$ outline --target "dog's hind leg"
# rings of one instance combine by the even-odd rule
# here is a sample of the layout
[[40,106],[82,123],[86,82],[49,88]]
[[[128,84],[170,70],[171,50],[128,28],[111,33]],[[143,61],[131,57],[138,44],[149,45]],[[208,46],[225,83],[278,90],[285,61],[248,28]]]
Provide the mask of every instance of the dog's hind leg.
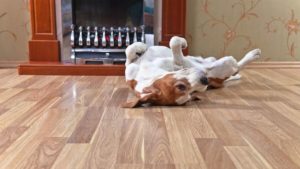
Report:
[[126,66],[135,61],[142,55],[146,52],[148,48],[146,44],[139,42],[137,42],[127,47],[125,52],[126,54],[126,62],[125,64]]
[[260,58],[261,54],[261,50],[259,49],[255,49],[251,51],[246,54],[238,63],[239,70],[243,69],[246,65],[250,63],[259,58]]
[[179,70],[183,68],[184,68],[184,56],[182,50],[183,49],[187,47],[187,41],[183,38],[175,36],[170,40],[170,44],[169,44],[172,51],[174,62],[174,68],[175,70]]

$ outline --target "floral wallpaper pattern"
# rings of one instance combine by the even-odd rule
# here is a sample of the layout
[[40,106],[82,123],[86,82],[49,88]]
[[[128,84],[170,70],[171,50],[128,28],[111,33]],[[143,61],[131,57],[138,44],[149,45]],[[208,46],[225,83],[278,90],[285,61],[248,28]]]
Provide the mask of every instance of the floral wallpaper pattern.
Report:
[[29,0],[0,0],[0,61],[24,61],[28,60],[28,50],[27,43],[30,37],[30,27],[29,4]]
[[[239,59],[249,50],[253,48],[261,48],[263,53],[262,61],[300,61],[300,36],[298,32],[300,31],[300,0],[204,0],[187,0],[187,38],[189,42],[189,50],[191,55],[213,56],[220,57],[226,55],[231,55]],[[27,43],[30,38],[30,27],[29,0],[0,0],[0,61],[21,61],[28,60],[28,48]]]
[[255,18],[254,19],[259,17],[257,13],[256,14],[254,10],[261,0],[253,1],[249,1],[250,4],[248,8],[244,0],[240,0],[233,4],[232,4],[231,8],[233,9],[239,7],[241,8],[241,12],[237,18],[236,21],[231,24],[226,21],[223,14],[220,18],[219,18],[213,14],[210,10],[210,5],[209,0],[204,0],[203,4],[202,9],[207,16],[209,17],[200,27],[204,37],[207,35],[205,28],[208,27],[211,29],[218,25],[225,27],[223,35],[224,43],[223,48],[220,55],[224,55],[228,54],[227,48],[228,50],[229,45],[231,45],[233,41],[239,38],[244,40],[248,43],[247,44],[244,48],[245,50],[249,50],[252,46],[253,48],[251,37],[247,36],[249,35],[241,34],[238,30],[238,28],[244,21]]
[[292,58],[296,59],[296,46],[295,41],[291,41],[292,36],[297,36],[297,34],[300,29],[300,22],[295,18],[295,14],[294,10],[291,10],[291,15],[290,19],[284,19],[280,17],[274,17],[268,22],[267,23],[267,29],[269,33],[274,33],[278,32],[278,28],[274,28],[274,23],[277,22],[280,24],[281,24],[282,28],[286,30],[287,35],[286,40],[286,46],[288,50],[288,56],[289,54]]
[[287,0],[283,1],[277,0],[187,0],[188,11],[187,16],[187,38],[190,46],[189,50],[191,55],[213,56],[220,57],[227,55],[231,55],[239,59],[243,57],[245,53],[253,48],[261,48],[263,53],[262,61],[300,61],[300,48],[296,47],[300,44],[300,37],[298,33],[300,30],[300,0]]

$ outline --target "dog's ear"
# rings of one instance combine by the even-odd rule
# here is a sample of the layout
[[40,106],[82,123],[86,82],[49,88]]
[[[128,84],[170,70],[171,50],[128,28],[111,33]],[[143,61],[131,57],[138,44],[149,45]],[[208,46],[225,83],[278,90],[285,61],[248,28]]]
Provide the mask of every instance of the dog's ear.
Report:
[[143,105],[141,104],[149,103],[153,102],[157,97],[160,92],[158,89],[152,86],[144,88],[143,92],[140,96],[140,98],[134,98],[129,100],[125,103],[122,104],[122,107],[125,108],[133,108]]
[[132,99],[131,99],[126,102],[122,104],[122,108],[131,108],[138,107],[141,103],[139,98],[134,98]]

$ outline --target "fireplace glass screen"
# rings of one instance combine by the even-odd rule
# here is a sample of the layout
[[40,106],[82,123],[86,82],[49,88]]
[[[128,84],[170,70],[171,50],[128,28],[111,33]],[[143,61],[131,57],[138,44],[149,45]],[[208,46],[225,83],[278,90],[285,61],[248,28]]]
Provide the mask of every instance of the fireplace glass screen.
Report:
[[113,26],[114,27],[125,26],[132,27],[136,26],[137,27],[143,25],[144,7],[144,0],[73,0],[73,22],[75,25],[90,26],[102,26],[109,27]]

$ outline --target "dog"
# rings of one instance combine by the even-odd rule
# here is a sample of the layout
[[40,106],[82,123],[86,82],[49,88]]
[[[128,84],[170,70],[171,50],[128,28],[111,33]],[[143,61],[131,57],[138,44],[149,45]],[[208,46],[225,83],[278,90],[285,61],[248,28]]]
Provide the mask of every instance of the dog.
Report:
[[137,42],[127,47],[126,52],[125,51],[127,59],[125,65],[126,66],[125,75],[126,81],[130,88],[135,91],[136,98],[128,101],[122,105],[122,107],[129,108],[137,107],[147,103],[154,105],[165,106],[174,106],[183,105],[192,100],[197,99],[197,94],[205,91],[209,88],[218,88],[223,87],[224,82],[227,80],[239,79],[240,77],[239,73],[246,65],[260,57],[261,53],[261,49],[256,49],[249,52],[238,62],[231,56],[227,56],[217,59],[215,57],[201,58],[203,57],[184,56],[182,50],[187,48],[187,41],[183,38],[175,36],[171,38],[169,46],[170,48],[162,46],[154,46],[148,47],[145,43]]

